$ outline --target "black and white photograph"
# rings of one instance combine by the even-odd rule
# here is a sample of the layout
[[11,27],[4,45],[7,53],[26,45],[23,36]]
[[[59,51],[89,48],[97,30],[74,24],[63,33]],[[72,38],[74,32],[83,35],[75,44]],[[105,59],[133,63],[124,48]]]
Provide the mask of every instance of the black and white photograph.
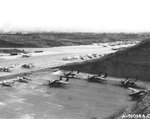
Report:
[[0,119],[150,119],[150,0],[0,0]]

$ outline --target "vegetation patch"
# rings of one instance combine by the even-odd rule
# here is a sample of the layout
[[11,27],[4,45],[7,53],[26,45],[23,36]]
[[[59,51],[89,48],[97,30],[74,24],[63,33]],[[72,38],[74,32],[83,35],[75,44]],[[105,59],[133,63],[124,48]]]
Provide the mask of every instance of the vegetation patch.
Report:
[[0,53],[5,53],[12,54],[25,53],[27,52],[25,50],[13,49],[0,49]]

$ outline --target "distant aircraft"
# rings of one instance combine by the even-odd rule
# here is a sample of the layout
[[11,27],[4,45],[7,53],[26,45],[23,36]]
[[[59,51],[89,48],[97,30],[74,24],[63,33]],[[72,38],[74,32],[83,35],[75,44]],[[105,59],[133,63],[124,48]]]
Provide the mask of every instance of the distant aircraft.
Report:
[[130,93],[129,92],[129,96],[130,96],[134,98],[139,98],[144,95],[148,93],[148,91],[144,90],[139,90],[131,88],[128,88],[133,91]]
[[0,71],[5,72],[10,72],[10,69],[6,67],[2,67],[1,66]]
[[27,58],[31,56],[28,54],[24,54],[23,53],[22,58]]
[[106,80],[107,74],[106,72],[104,76],[99,75],[91,76],[92,77],[88,76],[88,81],[91,82],[105,82]]
[[64,73],[64,77],[75,78],[76,76],[79,72],[79,71],[78,69],[77,73],[73,73],[73,71],[71,71],[68,73]]
[[28,68],[27,69],[34,67],[35,66],[31,63],[27,64],[25,64],[20,67],[24,68]]
[[63,81],[62,78],[62,76],[60,76],[60,79],[54,80],[49,80],[49,85],[52,86],[58,87],[63,86],[67,84],[69,84],[69,77],[65,78],[67,79]]
[[24,77],[18,77],[18,81],[21,82],[27,82],[31,80],[31,78],[29,77],[22,76]]
[[121,83],[121,87],[122,86],[126,88],[131,87],[136,87],[136,83],[135,82],[137,81],[132,81],[128,79],[127,79],[123,81],[122,79]]
[[1,83],[0,81],[0,85],[10,87],[12,87],[15,82],[16,81],[2,81]]

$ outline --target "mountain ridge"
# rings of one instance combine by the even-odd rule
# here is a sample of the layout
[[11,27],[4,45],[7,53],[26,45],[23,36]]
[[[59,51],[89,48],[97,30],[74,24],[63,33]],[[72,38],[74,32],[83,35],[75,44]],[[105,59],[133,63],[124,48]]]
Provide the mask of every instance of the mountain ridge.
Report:
[[150,34],[148,33],[139,34],[129,33],[59,33],[52,32],[48,33],[12,33],[14,34],[8,33],[1,33],[0,36],[0,47],[21,47],[29,47],[42,48],[47,47],[45,48],[52,47],[63,46],[82,45],[89,45],[94,43],[109,42],[121,41],[134,40],[143,40],[147,38],[150,38]]

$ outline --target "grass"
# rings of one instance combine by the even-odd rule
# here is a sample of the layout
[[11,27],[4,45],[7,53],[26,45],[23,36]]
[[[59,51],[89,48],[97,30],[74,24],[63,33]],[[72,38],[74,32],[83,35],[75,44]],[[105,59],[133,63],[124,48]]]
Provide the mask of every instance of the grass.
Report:
[[26,51],[25,50],[13,49],[0,49],[0,53],[7,53],[9,54],[14,53],[26,53]]

